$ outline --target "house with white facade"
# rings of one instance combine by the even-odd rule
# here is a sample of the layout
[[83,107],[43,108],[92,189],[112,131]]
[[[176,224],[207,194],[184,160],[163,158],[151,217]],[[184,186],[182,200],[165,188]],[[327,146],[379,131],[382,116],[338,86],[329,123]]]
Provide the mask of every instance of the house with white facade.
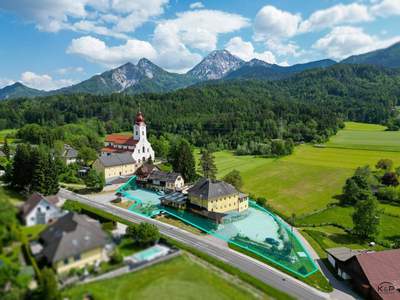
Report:
[[21,208],[21,216],[26,226],[32,226],[40,224],[47,224],[52,223],[59,218],[64,214],[60,207],[62,201],[57,195],[51,196],[44,196],[36,191],[27,199]]
[[147,139],[147,131],[145,121],[142,113],[138,112],[136,116],[132,135],[112,134],[107,136],[104,143],[104,147],[101,152],[103,156],[111,155],[114,153],[130,152],[135,163],[141,164],[144,163],[150,159],[154,161],[155,156],[154,151],[150,143]]

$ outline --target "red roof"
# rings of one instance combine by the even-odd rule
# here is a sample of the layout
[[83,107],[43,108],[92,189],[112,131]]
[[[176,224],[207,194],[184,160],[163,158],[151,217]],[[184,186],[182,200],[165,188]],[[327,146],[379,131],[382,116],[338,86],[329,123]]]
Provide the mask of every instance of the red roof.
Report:
[[[393,250],[389,250],[377,252],[360,254],[356,256],[358,262],[373,289],[384,299],[400,299],[400,249]],[[395,290],[391,293],[384,294],[380,285],[389,283],[393,285]]]
[[136,145],[138,141],[134,140],[132,136],[128,135],[115,134],[111,134],[106,137],[105,142],[109,142],[113,143],[117,145],[124,145],[131,146]]

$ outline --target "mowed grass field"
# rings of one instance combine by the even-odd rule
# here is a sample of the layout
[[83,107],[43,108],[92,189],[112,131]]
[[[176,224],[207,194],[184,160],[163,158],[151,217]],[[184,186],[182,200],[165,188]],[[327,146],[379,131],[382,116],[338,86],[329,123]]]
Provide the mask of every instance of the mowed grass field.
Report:
[[350,122],[346,124],[346,129],[338,132],[338,134],[326,144],[329,147],[333,147],[353,149],[360,149],[378,151],[400,151],[400,131],[385,131],[385,127],[380,125],[364,124]]
[[[283,215],[290,216],[293,212],[299,217],[324,209],[329,204],[338,202],[336,196],[340,195],[346,179],[351,176],[357,167],[367,165],[374,166],[379,159],[384,158],[392,159],[396,165],[400,165],[400,132],[384,132],[384,126],[355,123],[346,123],[346,128],[342,130],[323,147],[315,147],[311,145],[301,145],[297,147],[292,155],[278,159],[249,156],[236,156],[232,153],[227,151],[216,152],[215,155],[219,179],[232,170],[237,169],[241,173],[244,183],[244,191],[253,195],[266,197],[269,204]],[[369,143],[369,149],[350,149],[350,142],[354,139],[346,136],[354,137],[357,132],[365,141],[374,140],[373,145]],[[382,147],[394,147],[398,142],[399,146],[399,151],[381,151]],[[387,133],[395,134],[399,138],[394,138],[391,146],[386,136]]]
[[146,269],[111,279],[83,285],[76,286],[63,292],[63,297],[67,297],[72,300],[81,300],[89,292],[97,300],[107,300],[112,299],[116,300],[151,299],[187,299],[200,300],[205,299],[209,300],[234,299],[254,299],[261,294],[254,294],[254,291],[239,287],[242,284],[231,278],[224,278],[224,275],[219,274],[196,261],[185,255]]
[[[353,227],[352,218],[353,208],[336,206],[331,208],[327,208],[329,204],[338,203],[337,197],[342,193],[342,188],[347,178],[351,176],[357,167],[367,165],[374,167],[379,159],[388,158],[394,161],[395,166],[400,166],[400,132],[387,132],[383,126],[367,124],[348,122],[345,128],[324,145],[316,147],[312,145],[302,145],[297,147],[292,155],[277,159],[248,156],[236,156],[230,152],[224,151],[215,153],[219,179],[234,168],[240,171],[244,182],[244,191],[253,195],[266,197],[269,205],[276,209],[279,213],[288,217],[295,213],[299,224],[317,225],[323,223],[335,223],[349,228]],[[342,229],[331,226],[322,226],[314,228],[309,228],[320,241],[324,240],[324,245],[331,247],[341,246],[348,246],[353,248],[368,247],[365,243],[356,240]],[[381,217],[379,240],[392,241],[400,235],[397,227],[400,222],[400,207],[387,204],[379,204],[384,213]]]

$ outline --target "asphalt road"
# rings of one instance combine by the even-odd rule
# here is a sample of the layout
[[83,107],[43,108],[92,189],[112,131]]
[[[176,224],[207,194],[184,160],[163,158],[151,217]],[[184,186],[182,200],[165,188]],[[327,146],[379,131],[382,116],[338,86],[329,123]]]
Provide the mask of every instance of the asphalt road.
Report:
[[241,270],[247,273],[269,285],[277,289],[281,290],[298,299],[312,300],[317,299],[331,299],[330,294],[322,292],[316,289],[311,287],[304,283],[257,260],[235,251],[226,246],[224,246],[219,243],[215,243],[211,240],[191,233],[165,223],[152,219],[140,216],[121,208],[114,206],[109,203],[99,202],[71,192],[67,190],[61,189],[60,194],[63,198],[75,200],[105,211],[135,223],[146,222],[151,223],[157,226],[162,234],[193,247]]

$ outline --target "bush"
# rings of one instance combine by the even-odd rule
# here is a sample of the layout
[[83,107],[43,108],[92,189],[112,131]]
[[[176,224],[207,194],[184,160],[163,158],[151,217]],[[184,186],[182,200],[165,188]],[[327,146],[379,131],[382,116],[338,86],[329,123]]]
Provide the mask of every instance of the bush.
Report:
[[116,248],[110,258],[110,263],[114,265],[119,264],[123,261],[123,257],[122,255],[117,248]]
[[158,229],[155,225],[147,223],[141,223],[138,225],[130,225],[127,229],[127,233],[126,231],[127,236],[128,236],[133,239],[134,243],[141,246],[147,246],[155,244],[160,238],[160,234]]
[[399,190],[396,187],[390,186],[386,187],[379,188],[379,189],[376,195],[378,199],[382,201],[395,202],[400,202],[400,194]]

